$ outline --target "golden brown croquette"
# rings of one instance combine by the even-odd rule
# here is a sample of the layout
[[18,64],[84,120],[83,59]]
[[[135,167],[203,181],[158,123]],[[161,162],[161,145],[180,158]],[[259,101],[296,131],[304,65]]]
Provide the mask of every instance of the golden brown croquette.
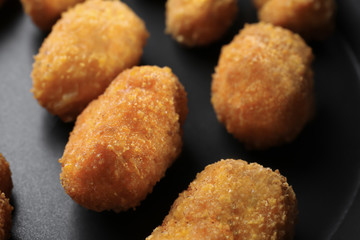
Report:
[[32,74],[33,84],[32,92],[39,103],[51,113],[58,116],[66,122],[75,120],[76,116],[84,109],[91,100],[102,94],[111,81],[123,70],[139,63],[148,34],[148,33],[142,20],[124,3],[117,1],[105,1],[93,0],[81,3],[64,13],[62,17],[54,26],[52,31],[42,45],[39,52],[35,58]]
[[80,2],[84,2],[86,0],[21,0],[24,10],[31,18],[32,20],[41,30],[46,31],[50,30],[52,26],[60,17],[61,13],[67,10],[68,8],[73,6]]
[[257,0],[253,0],[258,10],[258,14],[259,20],[287,28],[298,33],[307,39],[321,40],[324,39],[332,33],[335,25],[335,15],[336,5],[334,0]]
[[84,207],[97,211],[109,210],[122,211],[138,206],[143,199],[151,192],[153,187],[164,175],[166,170],[180,153],[182,145],[182,125],[187,114],[187,98],[184,88],[169,68],[161,68],[153,66],[142,66],[126,70],[118,76],[98,99],[91,102],[87,108],[79,115],[64,152],[63,156],[60,160],[62,167],[60,178],[65,191],[77,202]]
[[297,216],[297,203],[295,194],[292,187],[288,185],[286,178],[278,172],[254,163],[250,164],[241,160],[228,159],[217,162],[206,167],[189,186],[187,190],[180,194],[162,224],[154,230],[147,240],[168,240],[172,239],[193,240],[209,239],[214,240],[224,240],[228,239],[239,240],[284,240],[293,238],[295,221]]
[[213,75],[211,100],[219,121],[225,125],[226,129],[249,148],[262,149],[283,144],[292,141],[299,133],[312,116],[314,111],[313,74],[311,66],[313,56],[311,48],[307,46],[300,36],[280,27],[275,27],[270,24],[258,23],[245,26],[230,44],[222,48],[218,64]]
[[180,43],[191,47],[207,45],[214,42],[223,36],[226,31],[230,26],[232,24],[237,12],[237,0],[168,0],[166,4],[166,32],[172,35],[173,38]]

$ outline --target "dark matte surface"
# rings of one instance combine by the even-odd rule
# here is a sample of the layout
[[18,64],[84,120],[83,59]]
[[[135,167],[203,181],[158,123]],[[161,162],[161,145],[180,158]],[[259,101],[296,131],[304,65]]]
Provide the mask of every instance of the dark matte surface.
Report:
[[38,105],[29,91],[32,85],[30,76],[33,58],[46,35],[36,28],[24,13],[18,0],[8,0],[0,10],[0,150],[9,161],[13,175],[14,188],[11,202],[15,208],[13,215],[12,239],[144,239],[160,224],[177,196],[206,165],[224,158],[240,158],[279,170],[293,186],[298,198],[300,211],[295,239],[359,239],[360,205],[360,147],[360,96],[359,43],[360,5],[357,0],[343,0],[339,2],[338,27],[334,35],[322,43],[310,43],[316,56],[314,64],[317,113],[312,122],[307,126],[293,143],[266,151],[256,152],[246,151],[241,143],[232,138],[217,121],[210,102],[210,87],[211,77],[222,45],[229,42],[245,22],[256,22],[256,13],[249,1],[239,1],[240,10],[236,23],[220,43],[201,49],[188,49],[180,46],[163,33],[164,25],[164,0],[125,0],[144,20],[151,35],[145,50],[141,64],[170,66],[188,91],[189,112],[184,131],[184,145],[182,154],[149,196],[136,210],[117,214],[111,212],[97,213],[85,209],[73,202],[64,192],[59,181],[60,166],[59,161],[73,125],[63,123]]

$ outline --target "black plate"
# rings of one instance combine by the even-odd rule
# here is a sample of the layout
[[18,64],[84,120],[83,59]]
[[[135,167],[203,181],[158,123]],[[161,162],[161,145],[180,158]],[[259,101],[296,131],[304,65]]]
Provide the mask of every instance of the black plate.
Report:
[[166,176],[156,186],[152,194],[135,210],[117,214],[112,212],[96,213],[83,208],[71,200],[64,192],[59,180],[60,166],[59,161],[73,124],[65,124],[38,105],[29,91],[32,85],[30,75],[32,68],[33,58],[46,35],[36,28],[24,13],[18,0],[7,0],[0,10],[0,150],[10,162],[14,185],[12,200],[14,206],[12,235],[15,239],[144,239],[162,222],[174,200],[206,165],[224,158],[240,158],[279,170],[294,188],[299,202],[299,215],[295,239],[359,239],[360,233],[360,146],[360,69],[359,65],[360,51],[360,5],[357,0],[343,0],[338,3],[337,29],[333,36],[323,42],[311,43],[316,58],[314,63],[317,112],[315,117],[292,144],[264,151],[247,152],[243,145],[237,141],[217,122],[210,100],[211,75],[217,62],[221,46],[229,42],[245,22],[256,22],[256,13],[249,0],[239,1],[239,14],[236,22],[222,41],[207,48],[189,49],[180,46],[164,33],[164,0],[125,0],[146,23],[151,36],[145,49],[141,64],[148,65],[170,66],[188,91],[189,113],[185,126],[183,151],[181,156],[167,172]]

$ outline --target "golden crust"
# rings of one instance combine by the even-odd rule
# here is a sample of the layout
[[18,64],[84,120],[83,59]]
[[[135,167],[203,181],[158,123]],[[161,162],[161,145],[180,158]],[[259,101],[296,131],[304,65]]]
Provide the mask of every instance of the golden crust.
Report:
[[291,186],[286,182],[286,178],[280,175],[278,171],[273,171],[255,163],[250,164],[241,160],[228,159],[217,162],[206,167],[189,186],[187,190],[180,194],[178,198],[174,203],[169,213],[164,220],[162,225],[156,228],[147,240],[166,239],[199,240],[208,239],[215,240],[230,239],[239,240],[243,239],[252,240],[284,240],[293,238],[294,226],[297,215],[297,203],[295,194]]
[[8,197],[7,199],[4,193],[0,193],[0,238],[1,240],[5,240],[10,238],[12,221],[12,217],[11,215],[13,208],[10,204],[9,201]]
[[299,36],[279,27],[275,27],[270,24],[260,23],[245,26],[229,45],[223,47],[215,72],[213,76],[211,101],[215,110],[219,121],[225,124],[228,131],[245,144],[249,148],[262,149],[282,144],[293,140],[312,116],[314,111],[313,74],[311,67],[311,63],[313,59],[312,51]]
[[237,12],[237,0],[168,0],[166,4],[166,32],[172,35],[174,39],[183,44],[189,46],[200,46],[207,45],[219,39],[226,31],[233,22]]
[[104,94],[94,101],[79,115],[64,152],[63,156],[60,160],[62,166],[61,181],[65,190],[76,202],[85,207],[96,211],[113,210],[117,212],[136,207],[151,192],[153,187],[163,176],[166,170],[180,153],[182,144],[182,131],[181,127],[187,114],[187,99],[185,89],[168,67],[162,68],[152,66],[143,66],[124,71],[113,81]]
[[9,167],[9,164],[0,152],[0,193],[3,192],[4,192],[7,197],[10,197],[13,186],[11,175],[11,171]]
[[58,116],[64,121],[73,121],[91,100],[102,94],[111,81],[123,70],[139,63],[148,34],[148,33],[142,20],[126,5],[118,1],[105,1],[92,0],[77,5],[63,14],[62,18],[55,24],[52,31],[43,43],[35,60],[32,73],[33,85],[32,92],[39,103],[51,113]]
[[253,0],[258,10],[258,14],[259,20],[287,28],[302,35],[304,38],[311,39],[320,40],[324,39],[333,32],[335,23],[335,15],[336,5],[334,0],[286,0],[288,1],[280,0]]
[[52,26],[56,21],[56,20],[60,18],[61,13],[67,10],[68,8],[73,6],[80,2],[84,2],[86,0],[21,0],[24,10],[31,18],[34,23],[41,29],[44,31],[50,30]]

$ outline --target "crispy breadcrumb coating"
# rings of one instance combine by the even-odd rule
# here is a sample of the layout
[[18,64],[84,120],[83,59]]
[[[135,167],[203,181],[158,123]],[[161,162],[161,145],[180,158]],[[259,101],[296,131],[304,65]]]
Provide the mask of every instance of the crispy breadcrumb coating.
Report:
[[241,160],[228,159],[217,162],[206,167],[189,186],[187,190],[180,194],[178,198],[174,203],[168,215],[164,220],[162,225],[156,228],[146,240],[166,239],[199,240],[223,240],[227,239],[240,240],[284,240],[293,238],[294,226],[297,215],[297,203],[295,194],[292,187],[288,185],[287,180],[276,170],[275,172],[256,163],[249,164]]
[[233,22],[237,12],[237,0],[168,0],[166,4],[166,32],[172,35],[173,38],[180,43],[189,46],[201,46],[210,44],[221,38]]
[[10,197],[13,186],[11,175],[11,171],[9,165],[9,164],[1,153],[0,154],[0,193],[3,192],[5,193],[6,197]]
[[257,0],[253,0],[258,10],[258,14],[259,20],[287,28],[298,33],[307,39],[322,40],[329,36],[333,32],[335,23],[335,15],[336,5],[334,0]]
[[12,221],[12,215],[11,215],[13,208],[10,204],[8,197],[7,199],[4,193],[0,193],[0,240],[5,240],[10,238]]
[[279,27],[275,27],[270,24],[259,23],[245,26],[229,45],[223,47],[215,72],[213,76],[211,101],[216,112],[218,120],[225,124],[227,130],[244,143],[249,148],[262,149],[283,144],[293,140],[312,117],[314,110],[313,75],[311,65],[313,58],[312,50],[299,36]]
[[143,199],[151,192],[153,187],[164,175],[166,170],[180,153],[182,145],[182,125],[187,114],[187,99],[185,89],[168,67],[162,68],[154,66],[143,66],[124,71],[114,80],[103,95],[91,102],[87,108],[79,115],[64,152],[63,156],[60,160],[62,165],[61,182],[66,192],[77,202],[84,207],[97,211],[109,210],[122,211],[138,206]]
[[44,31],[50,30],[52,26],[60,17],[61,13],[67,10],[68,8],[73,6],[80,2],[84,2],[86,0],[20,0],[26,13],[30,16],[32,20],[38,27]]
[[142,20],[124,3],[117,1],[106,1],[92,0],[77,5],[63,14],[62,18],[55,24],[52,31],[42,45],[38,54],[35,58],[32,74],[33,86],[32,92],[39,103],[51,113],[58,116],[66,122],[75,120],[76,116],[84,109],[91,100],[102,94],[111,81],[123,70],[139,63],[148,34],[148,33]]

